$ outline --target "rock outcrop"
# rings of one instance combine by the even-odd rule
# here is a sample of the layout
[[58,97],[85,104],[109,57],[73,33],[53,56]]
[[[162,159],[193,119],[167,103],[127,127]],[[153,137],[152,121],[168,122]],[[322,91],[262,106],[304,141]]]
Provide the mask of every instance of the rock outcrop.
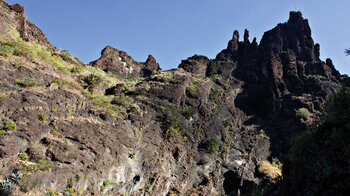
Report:
[[140,76],[143,66],[139,63],[137,62],[125,52],[124,51],[120,51],[110,46],[107,46],[102,50],[100,58],[90,63],[91,66],[99,68],[107,72],[111,72],[112,73],[126,78],[127,77]]
[[148,68],[150,71],[155,72],[153,71],[158,71],[160,70],[160,66],[157,62],[155,58],[151,55],[149,55],[145,63],[144,63],[147,69]]
[[136,61],[125,52],[124,51],[120,51],[110,46],[107,46],[102,50],[100,58],[90,63],[91,66],[96,67],[103,70],[125,78],[132,77],[137,77],[150,76],[154,72],[160,70],[160,67],[153,56],[149,54],[147,61],[144,63],[140,63]]
[[[0,5],[3,10],[0,14],[1,21],[6,22],[3,24],[5,24],[4,28],[0,31],[2,36],[3,35],[8,35],[12,33],[16,33],[17,32],[11,30],[11,27],[15,29],[19,34],[22,39],[26,41],[34,41],[45,47],[50,48],[52,48],[45,35],[38,27],[26,19],[23,6],[19,4],[9,5],[2,1]],[[15,35],[10,35],[11,37]]]
[[203,77],[205,77],[210,63],[210,60],[205,56],[194,55],[194,56],[182,61],[180,65],[177,67],[182,68],[188,72],[190,72],[196,75]]
[[[163,72],[153,56],[149,56],[146,62],[140,63],[132,59],[127,53],[108,46],[101,53],[101,58],[85,66],[64,52],[51,47],[37,28],[26,21],[27,27],[23,28],[23,8],[19,6],[9,6],[1,0],[0,18],[1,22],[0,76],[0,193],[18,195],[61,194],[101,195],[249,195],[266,187],[270,196],[280,194],[279,182],[282,178],[281,165],[285,160],[290,139],[301,131],[314,126],[323,119],[322,113],[325,100],[340,88],[340,75],[329,58],[324,62],[320,60],[320,45],[313,42],[309,25],[299,12],[291,12],[289,21],[265,33],[260,43],[249,39],[249,30],[244,30],[243,41],[239,41],[239,34],[236,30],[227,47],[212,60],[196,55],[181,62],[178,69]],[[29,45],[38,52],[34,54],[27,50]]]
[[[293,110],[304,107],[311,111],[321,110],[323,102],[340,88],[340,73],[335,69],[330,59],[324,62],[319,59],[319,44],[314,44],[313,40],[311,36],[311,31],[307,20],[302,18],[301,12],[291,12],[288,22],[281,24],[264,34],[260,44],[256,43],[255,39],[250,44],[248,31],[246,29],[243,43],[238,41],[239,37],[237,30],[234,34],[233,38],[229,43],[227,48],[217,55],[215,62],[217,63],[218,71],[223,77],[238,80],[243,84],[242,88],[243,90],[237,97],[235,101],[236,106],[246,112],[266,121],[266,128],[271,134],[272,139],[277,134],[276,140],[282,140],[281,145],[287,145],[283,147],[279,145],[274,148],[281,153],[286,153],[289,137],[299,130],[304,130],[305,128],[301,128],[296,121],[290,121],[293,116]],[[267,125],[269,121],[275,121],[285,125],[287,130],[281,128],[277,130],[273,126]]]

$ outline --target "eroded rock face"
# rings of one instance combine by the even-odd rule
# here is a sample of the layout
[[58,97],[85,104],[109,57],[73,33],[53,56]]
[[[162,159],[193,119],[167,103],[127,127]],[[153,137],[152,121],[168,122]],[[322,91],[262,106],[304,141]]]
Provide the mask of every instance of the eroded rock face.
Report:
[[335,69],[330,59],[324,62],[319,59],[319,44],[314,44],[311,34],[311,30],[307,20],[303,18],[301,12],[291,12],[288,22],[281,24],[264,34],[260,44],[256,43],[255,38],[251,44],[248,39],[249,33],[245,31],[244,42],[238,42],[238,34],[236,31],[233,38],[229,43],[227,48],[217,55],[216,60],[219,72],[223,77],[238,79],[244,83],[243,90],[237,97],[235,101],[235,105],[247,113],[256,115],[259,118],[268,121],[278,121],[282,124],[286,124],[288,128],[276,130],[268,125],[265,128],[272,132],[271,136],[277,134],[276,139],[282,139],[284,144],[276,146],[278,153],[285,153],[287,148],[288,138],[299,129],[304,130],[305,127],[296,126],[296,121],[286,122],[294,115],[290,115],[295,109],[295,101],[303,102],[305,107],[312,111],[320,107],[328,97],[337,91],[340,87],[340,73]]
[[97,60],[90,63],[90,65],[101,69],[107,72],[110,72],[117,75],[124,77],[140,76],[143,66],[139,63],[137,62],[125,52],[124,51],[120,51],[110,46],[108,46],[103,49],[101,53],[101,57]]
[[101,57],[97,60],[90,63],[90,65],[99,68],[103,70],[125,78],[132,77],[137,77],[150,76],[154,72],[160,70],[160,66],[152,55],[150,55],[145,63],[140,63],[136,61],[125,52],[124,51],[120,51],[110,46],[108,46],[103,49],[101,53]]
[[195,55],[191,57],[190,57],[187,59],[182,61],[180,65],[178,67],[183,69],[189,72],[199,76],[204,77],[206,76],[207,69],[209,65],[210,61],[206,56]]
[[144,63],[147,68],[153,72],[154,71],[158,71],[160,70],[160,66],[157,62],[155,58],[151,55],[149,55],[145,63]]
[[[317,112],[322,110],[325,99],[339,88],[339,74],[329,58],[324,62],[319,59],[320,46],[313,43],[308,23],[299,12],[291,12],[289,21],[265,33],[259,45],[255,38],[250,42],[248,29],[244,32],[243,41],[239,41],[239,34],[236,30],[227,47],[213,60],[196,55],[181,62],[178,69],[159,72],[159,65],[151,55],[145,63],[136,62],[127,53],[108,46],[101,53],[101,57],[89,65],[110,73],[104,77],[113,77],[100,83],[97,91],[87,91],[82,81],[91,72],[58,51],[53,51],[53,55],[61,57],[64,62],[80,66],[85,71],[62,74],[59,69],[40,59],[30,59],[24,56],[0,56],[0,129],[6,129],[6,134],[0,137],[0,178],[4,179],[24,167],[27,176],[19,181],[9,192],[15,194],[37,195],[52,189],[63,192],[70,188],[84,195],[173,195],[250,195],[256,185],[273,184],[279,180],[258,172],[259,163],[277,158],[283,162],[289,140],[294,135],[320,119]],[[11,7],[3,3],[8,9],[10,17],[1,16],[0,20],[13,21],[13,26],[20,26],[15,17],[23,15],[23,7]],[[17,124],[16,131],[7,130],[5,124],[11,120]],[[39,34],[32,33],[34,42],[46,46]],[[29,160],[21,160],[17,155],[21,152],[29,153]],[[302,118],[295,113],[301,108],[310,112]],[[27,167],[32,163],[38,164],[43,160],[47,162],[39,168]],[[24,40],[27,33],[19,33]],[[8,39],[15,39],[7,34]]]
[[[0,3],[1,8],[2,8],[8,11],[6,12],[1,12],[0,17],[1,17],[3,22],[13,25],[23,40],[28,41],[34,41],[40,44],[45,47],[49,48],[53,48],[48,41],[44,33],[35,25],[26,19],[23,6],[19,4],[9,5],[4,2]],[[2,29],[8,31],[10,27],[5,25],[5,29]]]

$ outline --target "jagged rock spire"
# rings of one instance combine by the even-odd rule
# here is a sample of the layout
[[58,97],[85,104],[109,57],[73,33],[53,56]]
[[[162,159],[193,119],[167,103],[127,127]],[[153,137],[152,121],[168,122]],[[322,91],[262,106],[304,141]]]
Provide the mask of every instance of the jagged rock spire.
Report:
[[249,43],[249,31],[246,29],[245,28],[244,35],[244,43]]
[[304,19],[301,12],[299,11],[291,11],[289,14],[289,18],[288,23],[293,23],[298,22],[304,20]]
[[315,56],[318,60],[320,57],[320,46],[317,42],[314,47],[315,52]]
[[152,71],[156,71],[160,70],[160,66],[157,62],[155,58],[151,55],[149,55],[145,63],[146,64],[144,65]]
[[239,33],[236,29],[233,34],[232,40],[230,40],[230,43],[229,41],[227,49],[231,51],[231,52],[238,51],[239,43],[238,45],[239,41]]

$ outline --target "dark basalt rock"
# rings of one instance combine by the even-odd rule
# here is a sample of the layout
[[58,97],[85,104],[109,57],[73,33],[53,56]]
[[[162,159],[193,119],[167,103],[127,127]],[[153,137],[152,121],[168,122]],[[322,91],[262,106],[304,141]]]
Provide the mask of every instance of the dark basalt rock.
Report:
[[141,75],[141,71],[144,66],[141,64],[137,62],[125,52],[124,51],[120,51],[110,46],[108,46],[103,49],[101,53],[101,57],[97,60],[90,63],[91,66],[99,68],[107,72],[110,72],[119,76],[124,77],[140,76]]
[[140,63],[136,61],[125,52],[114,48],[110,46],[106,46],[101,52],[101,57],[98,59],[90,63],[90,65],[99,68],[103,70],[125,78],[132,77],[141,77],[145,76],[149,77],[154,72],[160,70],[160,67],[152,55],[150,55],[145,63]]
[[[1,130],[10,119],[17,123],[17,131],[6,131],[5,135],[0,137],[0,154],[1,176],[8,176],[16,169],[28,167],[28,162],[19,160],[18,153],[27,152],[30,156],[30,161],[38,162],[44,160],[53,165],[53,169],[30,172],[30,177],[43,179],[44,183],[25,193],[35,195],[54,187],[61,192],[71,187],[86,194],[96,194],[121,195],[125,193],[132,195],[152,194],[157,195],[250,195],[257,185],[278,185],[277,180],[258,172],[259,162],[277,158],[284,163],[291,137],[309,128],[313,128],[321,119],[325,100],[340,88],[340,75],[329,58],[325,62],[320,59],[320,45],[313,42],[309,25],[300,12],[291,12],[288,21],[265,33],[259,45],[255,39],[249,41],[249,30],[244,30],[243,41],[239,41],[239,34],[236,30],[226,48],[211,60],[204,56],[195,55],[181,62],[178,69],[162,71],[153,56],[149,56],[146,62],[140,63],[131,58],[127,53],[108,46],[101,53],[101,58],[89,64],[110,73],[116,83],[109,81],[103,81],[88,93],[79,81],[90,73],[88,68],[82,73],[63,74],[48,62],[37,59],[33,61],[19,55],[14,59],[0,55],[0,91],[0,125]],[[0,14],[0,20],[11,21],[24,40],[35,41],[44,46],[48,44],[38,30],[23,19],[23,7],[17,5],[12,7],[0,1],[0,5],[8,8],[10,14]],[[19,78],[36,80],[36,86],[32,88],[20,88],[17,84]],[[59,50],[51,52],[68,63],[83,66]],[[302,118],[295,113],[301,108],[309,112]],[[137,85],[124,79],[131,77],[137,77]],[[17,187],[11,190],[11,194],[18,195],[19,191]],[[110,179],[112,183],[104,186],[106,179]]]
[[124,90],[125,92],[125,85],[120,83],[121,84],[116,84],[115,86],[108,88],[105,90],[105,95],[120,95]]
[[189,72],[202,77],[205,77],[210,61],[206,56],[195,55],[185,60],[182,60],[181,64],[177,67],[182,68],[188,72]]
[[155,58],[151,55],[149,55],[145,63],[143,63],[145,67],[141,70],[141,75],[145,77],[149,77],[157,71],[158,71],[160,70],[160,66],[157,62]]
[[155,58],[151,55],[149,55],[145,63],[144,63],[146,67],[147,68],[153,72],[155,71],[159,71],[160,70],[160,66],[157,62]]
[[[288,106],[292,105],[288,96],[303,97],[307,93],[310,97],[308,104],[309,108],[320,107],[328,97],[337,91],[341,86],[339,81],[340,75],[329,58],[324,62],[319,59],[320,55],[320,44],[314,44],[311,34],[311,30],[307,20],[303,18],[301,12],[291,12],[290,17],[287,23],[279,24],[273,29],[264,33],[259,45],[254,38],[251,44],[249,41],[249,32],[245,30],[243,43],[239,41],[239,33],[235,30],[233,38],[229,43],[227,48],[218,54],[215,60],[217,64],[219,73],[225,78],[236,80],[243,82],[242,91],[235,100],[235,105],[248,114],[254,115],[265,121],[280,121],[281,124],[287,124],[289,113],[293,113],[293,109]],[[289,138],[299,130],[305,130],[303,126],[294,126],[289,123],[288,131],[277,130],[269,125],[262,123],[261,125],[271,132],[271,140],[279,140],[287,144]],[[280,155],[286,153],[287,145],[282,146],[272,142],[273,147],[273,151]],[[287,108],[288,114],[284,112]]]
[[26,41],[33,41],[38,43],[45,47],[49,48],[53,48],[55,47],[51,46],[46,37],[44,33],[35,25],[26,19],[25,14],[24,8],[21,4],[8,5],[4,3],[0,3],[3,5],[0,5],[8,8],[15,13],[14,18],[14,20],[10,21],[15,24],[16,29],[19,33],[22,39]]

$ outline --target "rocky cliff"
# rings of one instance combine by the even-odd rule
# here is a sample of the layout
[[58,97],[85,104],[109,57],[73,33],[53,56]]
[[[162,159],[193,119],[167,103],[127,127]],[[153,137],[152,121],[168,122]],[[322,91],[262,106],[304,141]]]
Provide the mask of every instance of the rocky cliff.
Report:
[[66,52],[51,46],[41,31],[25,19],[23,8],[19,5],[10,6],[1,0],[0,19],[0,70],[0,169],[0,186],[2,194],[15,195],[231,195],[245,195],[262,193],[262,189],[268,187],[266,194],[278,194],[282,191],[279,185],[282,178],[282,165],[286,159],[290,141],[292,137],[322,121],[325,100],[340,89],[341,76],[329,58],[325,62],[319,59],[320,45],[313,42],[308,21],[298,12],[291,12],[288,21],[265,33],[259,45],[255,39],[249,41],[249,32],[245,30],[243,42],[239,40],[239,34],[236,30],[227,47],[213,59],[197,55],[182,61],[178,68],[170,71],[160,71],[160,66],[151,54],[144,63],[137,62],[124,52],[108,46],[102,51],[99,59],[86,65]]
[[137,62],[124,51],[120,51],[110,46],[107,46],[102,50],[100,58],[90,63],[91,66],[96,67],[105,71],[124,78],[133,77],[146,77],[150,76],[153,72],[157,71],[161,68],[153,56],[149,54],[149,56],[145,63],[141,63]]

